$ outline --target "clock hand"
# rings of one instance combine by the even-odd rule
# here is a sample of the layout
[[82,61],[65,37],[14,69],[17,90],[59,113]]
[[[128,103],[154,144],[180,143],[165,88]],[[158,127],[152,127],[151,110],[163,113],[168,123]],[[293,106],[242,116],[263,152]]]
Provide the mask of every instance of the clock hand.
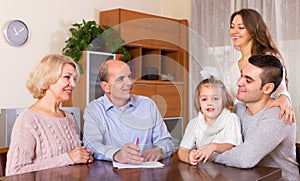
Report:
[[19,33],[23,31],[24,29],[24,27],[17,32],[18,33]]
[[13,27],[14,31],[16,36],[18,36],[18,33],[15,27]]

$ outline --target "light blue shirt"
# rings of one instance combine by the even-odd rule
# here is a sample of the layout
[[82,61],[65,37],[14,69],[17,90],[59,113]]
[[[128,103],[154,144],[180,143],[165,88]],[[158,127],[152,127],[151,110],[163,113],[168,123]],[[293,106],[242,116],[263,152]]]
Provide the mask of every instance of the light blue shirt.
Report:
[[95,158],[99,160],[107,160],[112,161],[115,153],[122,148],[125,144],[130,142],[135,144],[138,137],[139,139],[139,146],[142,152],[155,146],[160,148],[164,151],[164,155],[168,157],[172,155],[174,149],[174,145],[171,137],[156,105],[150,98],[142,96],[133,95],[127,104],[121,108],[113,105],[106,95],[105,95],[88,104],[85,109],[83,117],[85,121],[84,126],[84,134],[83,138],[84,146],[90,149]]

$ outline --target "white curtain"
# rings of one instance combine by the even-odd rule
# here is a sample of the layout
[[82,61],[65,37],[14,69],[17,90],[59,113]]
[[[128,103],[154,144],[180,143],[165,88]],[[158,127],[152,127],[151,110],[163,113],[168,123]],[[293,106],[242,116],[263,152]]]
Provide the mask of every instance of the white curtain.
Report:
[[[251,8],[257,10],[263,17],[284,59],[287,70],[289,82],[289,91],[292,97],[293,107],[295,110],[297,122],[300,122],[300,94],[296,92],[300,89],[300,59],[298,54],[300,53],[300,0],[192,0],[192,8],[190,38],[190,50],[191,54],[190,63],[190,101],[190,112],[189,117],[190,119],[197,114],[193,111],[193,100],[195,87],[200,79],[199,73],[202,68],[206,66],[212,66],[216,67],[224,78],[230,66],[241,57],[240,52],[233,47],[229,34],[230,20],[230,15],[234,12],[243,8]],[[300,142],[300,123],[297,135],[297,142]]]

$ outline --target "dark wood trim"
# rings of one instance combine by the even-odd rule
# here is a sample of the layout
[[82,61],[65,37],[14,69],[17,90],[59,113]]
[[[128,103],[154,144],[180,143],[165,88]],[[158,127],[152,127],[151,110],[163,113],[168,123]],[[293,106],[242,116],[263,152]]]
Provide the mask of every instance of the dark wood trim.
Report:
[[7,147],[2,147],[4,148],[0,148],[0,177],[5,176],[5,170],[6,166],[7,154],[9,148]]

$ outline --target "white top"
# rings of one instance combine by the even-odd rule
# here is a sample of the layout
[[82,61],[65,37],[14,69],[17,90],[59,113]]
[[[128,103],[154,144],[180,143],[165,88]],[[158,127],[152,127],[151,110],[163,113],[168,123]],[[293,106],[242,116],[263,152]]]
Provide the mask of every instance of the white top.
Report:
[[[238,89],[237,82],[239,78],[241,73],[238,65],[238,61],[231,66],[229,71],[224,82],[228,91],[232,97],[236,98],[237,91]],[[286,75],[285,69],[283,69],[283,78],[281,83],[274,93],[270,96],[275,99],[279,97],[282,94],[287,96],[290,100],[291,102],[291,97],[288,91],[287,90],[285,78],[285,73]]]
[[195,119],[190,120],[187,126],[182,140],[180,146],[188,149],[199,148],[209,143],[230,143],[234,145],[238,145],[242,143],[241,128],[240,121],[236,114],[233,113],[226,109],[223,109],[222,113],[219,116],[212,126],[208,126],[205,121],[203,117],[202,113],[199,113],[198,117],[194,118]]

